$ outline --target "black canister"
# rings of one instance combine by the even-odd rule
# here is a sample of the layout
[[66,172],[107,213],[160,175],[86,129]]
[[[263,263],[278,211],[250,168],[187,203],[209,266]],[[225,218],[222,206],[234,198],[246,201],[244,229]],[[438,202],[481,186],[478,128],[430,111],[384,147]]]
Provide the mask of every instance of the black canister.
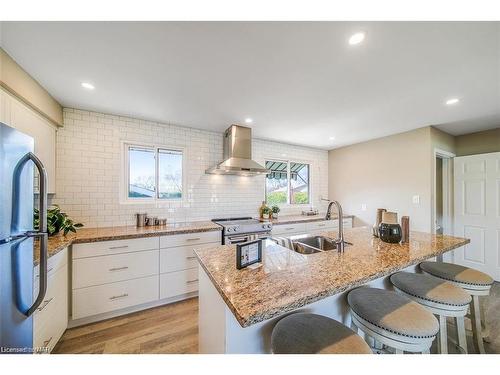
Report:
[[382,241],[390,243],[397,243],[401,241],[402,235],[402,230],[400,225],[398,224],[381,223],[379,226],[379,237]]

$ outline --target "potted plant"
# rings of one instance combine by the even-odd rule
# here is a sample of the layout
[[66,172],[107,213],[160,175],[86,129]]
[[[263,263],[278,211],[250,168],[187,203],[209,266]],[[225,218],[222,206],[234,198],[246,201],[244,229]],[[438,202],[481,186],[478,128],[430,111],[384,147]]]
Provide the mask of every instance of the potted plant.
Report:
[[277,219],[278,217],[278,213],[280,212],[280,208],[277,206],[272,206],[271,210],[272,212],[272,217],[273,219]]
[[[65,236],[69,232],[76,233],[77,229],[83,227],[83,223],[74,223],[73,220],[69,219],[66,213],[61,212],[59,206],[55,205],[53,207],[47,210],[47,227],[48,235],[52,236],[62,231]],[[39,229],[39,210],[34,208],[34,229],[37,230]]]
[[271,209],[268,207],[266,206],[262,208],[262,215],[264,216],[268,216],[269,219],[271,219],[272,213]]

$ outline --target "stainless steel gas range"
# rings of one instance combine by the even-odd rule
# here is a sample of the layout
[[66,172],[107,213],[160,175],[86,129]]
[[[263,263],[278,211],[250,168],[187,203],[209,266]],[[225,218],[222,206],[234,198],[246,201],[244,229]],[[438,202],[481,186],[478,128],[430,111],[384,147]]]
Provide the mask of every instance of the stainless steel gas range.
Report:
[[262,238],[266,238],[271,235],[272,223],[268,222],[262,222],[257,219],[254,219],[250,217],[243,217],[239,218],[213,219],[212,221],[223,227],[222,236],[222,244],[233,244],[242,243]]

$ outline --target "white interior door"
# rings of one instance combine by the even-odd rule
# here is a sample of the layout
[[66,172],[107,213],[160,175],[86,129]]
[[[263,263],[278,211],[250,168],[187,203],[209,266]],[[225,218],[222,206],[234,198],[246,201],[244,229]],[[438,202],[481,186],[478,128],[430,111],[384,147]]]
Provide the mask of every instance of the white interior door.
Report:
[[456,251],[454,258],[455,263],[476,269],[488,274],[496,280],[500,281],[500,153],[493,153],[459,157],[454,158],[455,222],[455,235],[471,239],[471,243]]

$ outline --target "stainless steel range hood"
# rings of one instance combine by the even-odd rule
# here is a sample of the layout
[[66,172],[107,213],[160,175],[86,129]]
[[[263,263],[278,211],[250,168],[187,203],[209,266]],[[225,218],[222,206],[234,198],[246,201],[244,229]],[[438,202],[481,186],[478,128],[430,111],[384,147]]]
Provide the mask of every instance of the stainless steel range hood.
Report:
[[250,128],[232,124],[224,133],[223,146],[223,157],[224,161],[213,167],[206,170],[206,174],[218,174],[235,175],[252,176],[269,173],[269,170],[251,159],[252,148],[251,139],[251,130]]

